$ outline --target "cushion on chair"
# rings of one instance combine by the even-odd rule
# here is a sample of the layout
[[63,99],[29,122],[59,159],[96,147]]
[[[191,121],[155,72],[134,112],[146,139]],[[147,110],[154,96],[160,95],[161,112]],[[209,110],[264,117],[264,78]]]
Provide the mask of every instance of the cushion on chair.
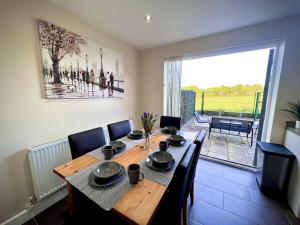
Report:
[[129,134],[131,131],[130,121],[128,120],[124,120],[126,121],[122,121],[110,124],[106,127],[108,127],[109,136],[111,141],[113,141],[121,138]]
[[87,153],[102,146],[106,144],[104,133],[102,127],[98,128],[97,128],[85,131],[70,135],[68,137],[69,142],[71,150],[72,158],[74,159]]
[[160,121],[160,128],[163,128],[167,126],[172,126],[177,128],[177,130],[180,130],[181,124],[181,118],[179,117],[163,116],[161,116]]

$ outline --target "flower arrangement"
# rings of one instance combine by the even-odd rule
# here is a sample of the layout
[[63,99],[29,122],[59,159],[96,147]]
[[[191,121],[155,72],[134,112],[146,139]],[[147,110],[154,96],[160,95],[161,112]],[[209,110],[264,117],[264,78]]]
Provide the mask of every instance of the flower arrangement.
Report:
[[153,127],[158,118],[158,116],[153,114],[154,113],[149,113],[145,112],[141,115],[141,119],[145,134],[145,135],[147,134],[151,134],[153,130]]
[[141,121],[144,129],[145,139],[144,149],[148,149],[150,146],[150,136],[153,131],[153,129],[154,125],[158,118],[158,116],[153,114],[153,113],[144,112],[141,116]]

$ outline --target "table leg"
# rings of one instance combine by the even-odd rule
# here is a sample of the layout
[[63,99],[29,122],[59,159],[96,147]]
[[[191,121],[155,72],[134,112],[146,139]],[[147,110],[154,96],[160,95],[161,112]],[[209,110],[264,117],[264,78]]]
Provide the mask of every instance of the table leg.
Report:
[[73,216],[75,212],[74,202],[73,189],[72,185],[69,183],[67,183],[68,197],[68,205],[70,216]]

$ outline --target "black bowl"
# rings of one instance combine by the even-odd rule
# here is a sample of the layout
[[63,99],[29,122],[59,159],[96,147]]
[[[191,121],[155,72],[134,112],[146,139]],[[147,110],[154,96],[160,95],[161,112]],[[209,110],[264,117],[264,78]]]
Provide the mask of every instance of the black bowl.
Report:
[[154,153],[150,155],[151,160],[152,158],[153,164],[153,165],[159,167],[157,168],[162,168],[167,167],[170,162],[172,161],[173,157],[170,153],[162,151],[158,151],[160,152],[154,152]]
[[162,132],[168,134],[172,134],[170,133],[174,130],[177,131],[177,128],[172,126],[167,126],[163,128],[162,131]]
[[143,136],[143,131],[137,130],[133,130],[130,134],[132,135],[130,136],[139,137]]
[[103,182],[112,179],[120,173],[122,169],[122,167],[119,163],[113,162],[105,162],[100,164],[93,170],[93,174],[95,178],[95,181]]
[[171,142],[175,143],[179,143],[183,141],[184,139],[184,137],[180,135],[171,135],[169,139]]

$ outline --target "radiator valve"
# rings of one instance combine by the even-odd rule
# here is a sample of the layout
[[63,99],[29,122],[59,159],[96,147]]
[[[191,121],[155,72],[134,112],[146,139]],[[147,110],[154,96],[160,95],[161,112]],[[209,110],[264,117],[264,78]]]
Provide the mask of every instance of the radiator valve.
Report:
[[37,202],[37,200],[35,196],[30,196],[27,198],[28,202],[25,207],[25,208],[29,209],[27,208],[33,208],[35,203]]

